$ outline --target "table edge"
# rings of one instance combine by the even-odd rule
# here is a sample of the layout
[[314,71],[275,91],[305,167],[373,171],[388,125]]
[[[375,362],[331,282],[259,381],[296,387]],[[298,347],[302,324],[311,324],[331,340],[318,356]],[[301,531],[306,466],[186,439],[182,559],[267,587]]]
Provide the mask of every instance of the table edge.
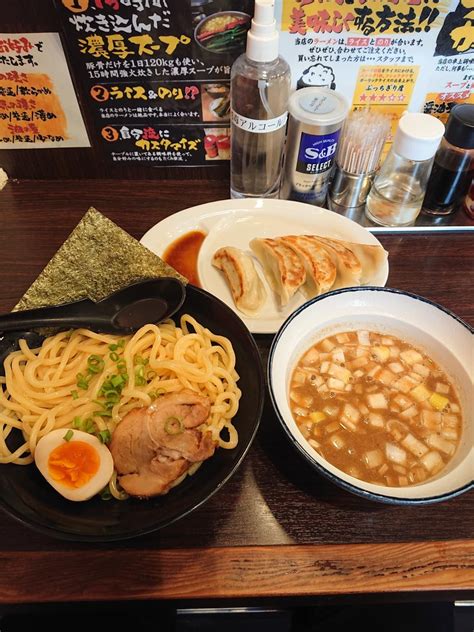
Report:
[[[461,591],[474,589],[474,540],[445,541],[378,544],[245,546],[193,549],[127,549],[2,552],[0,556],[2,571],[0,582],[0,603],[15,604],[28,603],[120,600],[238,598],[279,597],[430,591]],[[54,582],[46,581],[49,576]]]

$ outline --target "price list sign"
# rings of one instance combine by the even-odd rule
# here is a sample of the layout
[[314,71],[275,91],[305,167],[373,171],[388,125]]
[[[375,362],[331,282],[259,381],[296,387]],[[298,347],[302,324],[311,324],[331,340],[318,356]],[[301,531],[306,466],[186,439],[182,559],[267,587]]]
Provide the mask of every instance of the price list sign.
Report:
[[228,161],[230,157],[230,68],[236,57],[243,52],[253,7],[252,0],[56,0],[74,75],[81,88],[83,99],[93,126],[90,135],[93,143],[111,160],[118,163],[129,162],[168,166],[207,166]]

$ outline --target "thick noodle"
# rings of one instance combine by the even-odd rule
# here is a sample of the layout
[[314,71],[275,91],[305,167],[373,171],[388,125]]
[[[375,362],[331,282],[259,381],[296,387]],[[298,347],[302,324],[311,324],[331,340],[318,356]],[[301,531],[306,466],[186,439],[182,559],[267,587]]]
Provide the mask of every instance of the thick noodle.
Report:
[[[35,448],[40,438],[55,429],[76,427],[78,420],[93,420],[93,432],[113,431],[122,418],[133,408],[150,405],[161,394],[189,389],[208,397],[211,402],[211,411],[207,426],[218,446],[230,449],[237,445],[238,434],[232,420],[238,409],[241,392],[237,386],[238,376],[235,367],[235,355],[230,341],[223,336],[215,335],[189,315],[182,315],[179,327],[171,319],[159,325],[148,324],[133,335],[121,338],[113,335],[95,333],[85,329],[62,332],[47,338],[39,349],[30,349],[25,340],[20,340],[20,350],[9,354],[4,363],[5,377],[0,377],[0,463],[30,464],[33,460]],[[126,374],[127,379],[116,401],[105,410],[104,383],[115,376]],[[21,431],[24,442],[12,451],[6,441],[15,428]],[[121,493],[114,476],[109,485],[112,495],[120,499]],[[87,384],[81,386],[80,375],[89,377]]]

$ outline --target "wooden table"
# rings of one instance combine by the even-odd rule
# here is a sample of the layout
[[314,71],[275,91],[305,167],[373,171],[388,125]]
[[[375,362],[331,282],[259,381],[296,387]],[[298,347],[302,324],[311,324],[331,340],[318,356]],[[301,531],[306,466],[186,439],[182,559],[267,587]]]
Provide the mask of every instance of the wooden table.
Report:
[[[469,493],[447,502],[425,507],[398,507],[369,502],[339,489],[312,471],[288,443],[267,400],[259,432],[246,460],[228,483],[201,508],[168,528],[134,540],[108,544],[78,544],[55,540],[29,529],[0,512],[0,604],[120,600],[178,600],[182,603],[231,600],[242,603],[265,599],[380,594],[403,598],[413,593],[443,595],[453,599],[471,595],[474,588],[474,494]],[[161,181],[148,181],[11,181],[0,194],[0,311],[10,310],[92,204],[137,239],[161,219],[185,207],[228,197],[227,182]],[[415,292],[446,306],[468,322],[474,323],[473,274],[474,238],[473,234],[378,235],[390,255],[390,277],[387,285]],[[271,337],[260,335],[257,341],[265,363]]]

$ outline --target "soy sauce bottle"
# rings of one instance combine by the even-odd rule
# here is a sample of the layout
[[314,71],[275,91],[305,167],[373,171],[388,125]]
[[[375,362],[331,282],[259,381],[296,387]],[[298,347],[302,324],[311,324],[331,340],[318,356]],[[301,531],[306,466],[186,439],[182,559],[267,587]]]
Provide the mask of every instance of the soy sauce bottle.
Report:
[[457,104],[452,109],[445,128],[445,133],[435,157],[423,204],[423,214],[438,216],[451,215],[462,205],[462,201],[468,190],[473,177],[474,161],[474,104]]

